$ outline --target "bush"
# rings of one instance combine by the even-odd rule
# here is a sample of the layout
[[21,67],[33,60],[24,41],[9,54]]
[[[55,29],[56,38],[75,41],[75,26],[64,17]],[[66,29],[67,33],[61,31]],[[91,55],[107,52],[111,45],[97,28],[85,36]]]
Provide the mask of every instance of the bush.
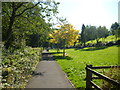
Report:
[[[110,69],[110,71],[106,72],[105,75],[114,80],[118,82],[119,84],[120,82],[120,77],[119,79],[120,75],[120,68],[112,68],[114,69]],[[118,88],[114,85],[113,85],[110,83],[106,81],[103,81],[102,86],[103,89],[116,88]]]
[[107,46],[111,46],[116,45],[115,42],[111,41],[112,42],[109,42],[105,45]]
[[3,50],[2,57],[2,68],[3,66],[2,71],[2,88],[24,88],[26,84],[31,76],[32,72],[35,70],[36,66],[41,58],[41,51],[43,50],[39,49],[35,49],[28,47],[25,48],[16,50],[15,49],[13,53],[10,52],[10,50]]

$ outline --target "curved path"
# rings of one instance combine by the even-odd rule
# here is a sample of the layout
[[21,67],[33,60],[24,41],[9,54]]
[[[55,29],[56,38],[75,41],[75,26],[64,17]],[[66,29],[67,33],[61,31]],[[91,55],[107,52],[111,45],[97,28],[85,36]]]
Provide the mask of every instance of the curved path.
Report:
[[59,66],[53,58],[53,56],[49,53],[46,51],[43,52],[42,62],[41,60],[37,66],[36,70],[33,75],[33,76],[29,81],[27,86],[25,87],[28,88],[73,88],[71,84],[67,79],[64,72],[63,72]]

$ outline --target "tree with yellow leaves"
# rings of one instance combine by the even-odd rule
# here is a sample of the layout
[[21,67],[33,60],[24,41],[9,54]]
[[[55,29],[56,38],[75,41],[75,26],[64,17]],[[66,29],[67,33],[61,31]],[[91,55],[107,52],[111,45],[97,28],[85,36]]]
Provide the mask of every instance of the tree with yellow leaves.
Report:
[[64,49],[63,53],[64,53],[63,55],[65,55],[65,48],[67,46],[68,47],[69,46],[73,46],[75,42],[78,42],[78,40],[77,40],[79,36],[79,30],[77,30],[72,26],[74,25],[69,24],[65,24],[61,26],[60,25],[58,30],[55,30],[48,35],[51,37],[50,42],[53,43],[58,44],[59,46],[59,44],[64,47],[63,51]]

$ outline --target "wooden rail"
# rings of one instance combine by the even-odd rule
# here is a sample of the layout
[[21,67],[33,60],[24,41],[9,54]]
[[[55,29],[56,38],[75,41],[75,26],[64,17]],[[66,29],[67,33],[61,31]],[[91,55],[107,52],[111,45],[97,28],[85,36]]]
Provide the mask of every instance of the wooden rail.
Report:
[[[92,88],[93,85],[94,87],[95,88],[99,90],[102,90],[100,87],[93,82],[91,81],[94,79],[103,79],[110,83],[114,85],[118,88],[120,88],[120,83],[119,83],[112,79],[108,77],[93,70],[91,69],[99,69],[112,68],[120,68],[120,66],[102,66],[92,67],[92,65],[86,65],[86,69],[85,67],[86,71],[86,89],[88,89]],[[96,75],[98,77],[92,77],[92,74]]]

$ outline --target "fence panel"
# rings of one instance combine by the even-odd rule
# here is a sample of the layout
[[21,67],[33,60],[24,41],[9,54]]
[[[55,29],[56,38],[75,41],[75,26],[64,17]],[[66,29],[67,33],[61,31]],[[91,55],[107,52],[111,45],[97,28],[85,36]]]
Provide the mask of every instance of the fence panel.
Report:
[[[120,83],[119,83],[112,79],[108,77],[93,70],[91,69],[98,69],[111,68],[120,68],[120,66],[102,66],[92,67],[92,65],[86,65],[86,69],[85,67],[86,71],[86,89],[91,88],[92,88],[93,85],[96,89],[101,90],[102,90],[99,86],[92,82],[92,79],[102,79],[106,80],[106,81],[111,83],[116,86],[118,87],[116,88],[120,88]],[[92,77],[92,74],[96,75],[98,77]]]

